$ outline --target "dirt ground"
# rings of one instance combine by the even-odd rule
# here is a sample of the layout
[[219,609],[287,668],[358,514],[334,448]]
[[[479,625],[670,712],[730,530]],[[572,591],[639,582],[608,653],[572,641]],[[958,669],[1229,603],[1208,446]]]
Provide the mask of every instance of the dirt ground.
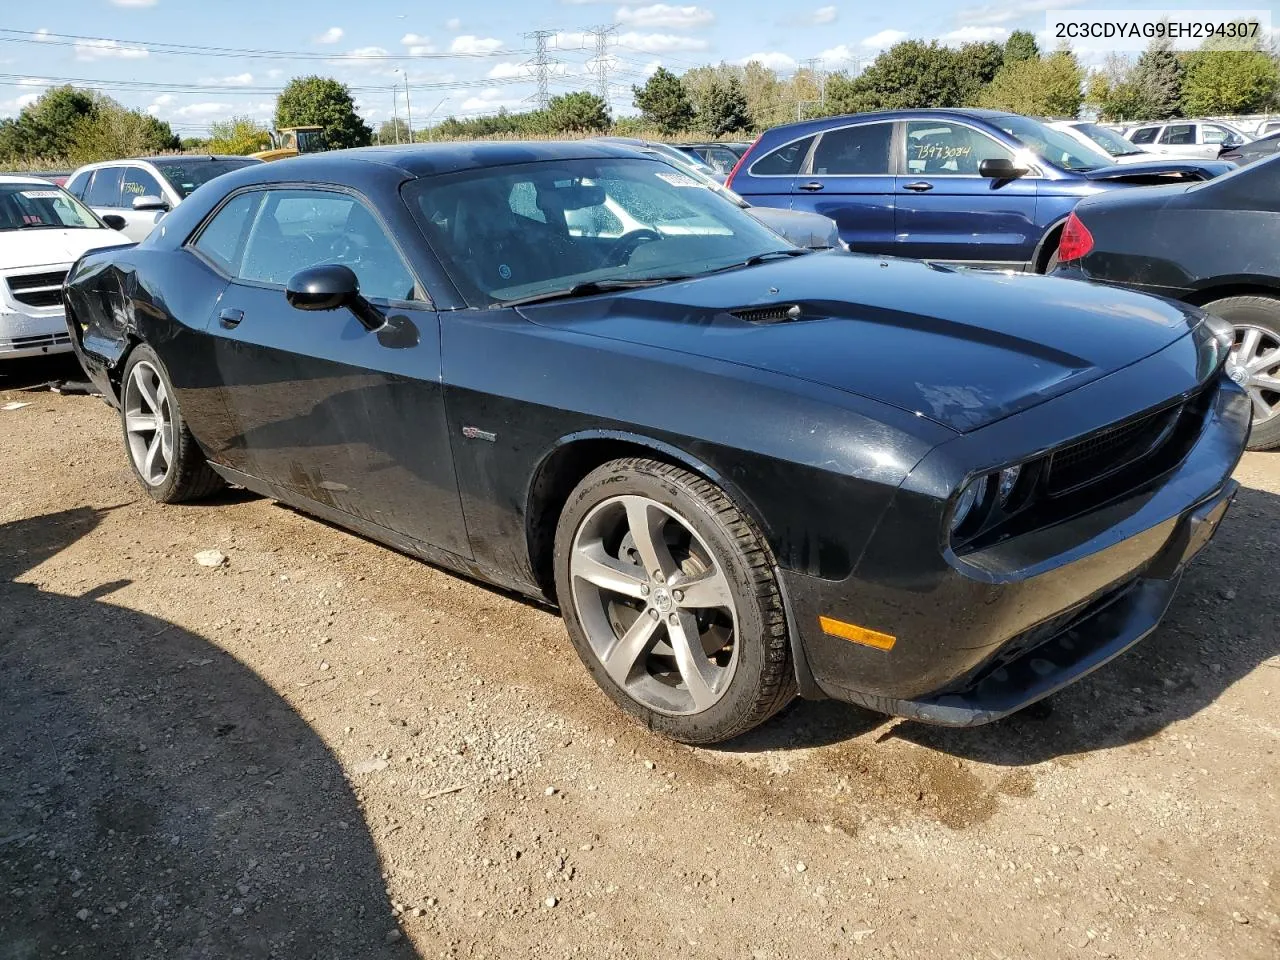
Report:
[[[719,749],[689,749],[658,740],[622,718],[590,682],[554,613],[449,575],[259,498],[234,491],[201,506],[160,508],[134,487],[114,414],[100,399],[15,389],[76,368],[48,363],[0,373],[0,402],[30,405],[0,414],[0,958],[255,958],[570,957],[1269,958],[1280,956],[1280,636],[1277,632],[1280,455],[1248,455],[1238,472],[1243,491],[1212,546],[1195,562],[1163,627],[1134,651],[1052,700],[1051,708],[976,730],[948,731],[887,719],[843,704],[798,702],[755,734]],[[214,548],[228,557],[225,567],[202,568],[193,556]]]

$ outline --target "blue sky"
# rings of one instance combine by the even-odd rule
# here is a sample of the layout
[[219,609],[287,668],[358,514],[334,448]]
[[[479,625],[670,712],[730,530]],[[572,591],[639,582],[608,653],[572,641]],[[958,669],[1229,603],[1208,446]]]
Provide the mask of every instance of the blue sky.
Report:
[[[523,108],[534,91],[527,65],[533,45],[521,35],[536,29],[559,30],[548,51],[555,61],[552,93],[594,86],[592,39],[583,32],[596,25],[617,25],[608,51],[613,105],[622,113],[630,112],[630,89],[660,64],[678,72],[700,63],[757,59],[786,73],[806,58],[821,57],[824,68],[855,70],[884,48],[906,37],[937,38],[947,43],[1004,38],[1015,28],[1043,33],[1047,8],[1192,9],[1259,8],[1267,4],[1127,0],[1114,4],[1058,0],[919,0],[905,4],[802,0],[707,0],[620,4],[585,0],[487,0],[483,3],[431,4],[394,0],[256,0],[64,0],[48,6],[11,0],[0,24],[0,115],[12,115],[56,78],[95,83],[126,105],[148,110],[185,134],[203,133],[210,121],[241,113],[268,120],[276,92],[292,76],[315,72],[335,76],[352,85],[361,113],[374,125],[392,116],[392,84],[401,83],[396,107],[404,117],[403,77],[407,70],[415,128],[429,119]],[[276,52],[271,56],[179,51],[164,44]]]

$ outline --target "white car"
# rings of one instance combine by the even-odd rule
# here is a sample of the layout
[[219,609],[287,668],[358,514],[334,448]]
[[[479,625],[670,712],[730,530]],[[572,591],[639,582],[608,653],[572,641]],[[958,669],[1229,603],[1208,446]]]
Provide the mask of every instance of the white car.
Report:
[[119,216],[125,220],[124,234],[132,241],[142,241],[163,216],[202,184],[224,173],[263,161],[244,156],[172,155],[101,162],[87,165],[76,170],[67,181],[66,189],[100,216],[109,214]]
[[[62,284],[71,265],[83,254],[91,250],[129,243],[126,236],[109,226],[59,186],[38,177],[0,176],[0,360],[23,358],[72,351],[62,300]],[[123,225],[113,217],[111,223]]]
[[1092,122],[1075,120],[1049,121],[1048,126],[1062,131],[1081,143],[1107,155],[1117,164],[1141,162],[1155,158],[1152,152],[1133,143],[1113,130]]
[[1223,122],[1192,120],[1172,120],[1133,125],[1125,131],[1125,137],[1135,144],[1166,156],[1190,159],[1216,159],[1222,148],[1242,145],[1251,139],[1240,131]]

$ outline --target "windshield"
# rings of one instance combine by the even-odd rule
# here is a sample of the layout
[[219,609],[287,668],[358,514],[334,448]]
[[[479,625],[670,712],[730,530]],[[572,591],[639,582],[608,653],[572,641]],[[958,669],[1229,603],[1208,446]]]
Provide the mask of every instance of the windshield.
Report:
[[483,168],[413,181],[404,189],[408,204],[446,270],[472,306],[483,307],[589,284],[680,278],[716,271],[780,249],[786,242],[727,200],[666,162],[638,159],[581,159]]
[[1075,129],[1096,143],[1112,156],[1126,156],[1138,154],[1145,152],[1131,142],[1115,132],[1099,125],[1091,123],[1079,123],[1073,125]]
[[208,158],[192,159],[176,158],[172,160],[160,159],[150,161],[183,200],[200,186],[222,174],[261,162],[255,159],[245,158],[232,158],[222,159]]
[[1092,150],[1068,134],[1051,128],[1033,119],[1014,115],[1006,115],[994,118],[992,122],[1038,154],[1048,162],[1062,169],[1077,171],[1086,171],[1112,165],[1112,158],[1101,152]]
[[31,183],[0,183],[0,231],[41,228],[76,229],[84,228],[95,229],[103,227],[91,212],[64,190],[52,184]]

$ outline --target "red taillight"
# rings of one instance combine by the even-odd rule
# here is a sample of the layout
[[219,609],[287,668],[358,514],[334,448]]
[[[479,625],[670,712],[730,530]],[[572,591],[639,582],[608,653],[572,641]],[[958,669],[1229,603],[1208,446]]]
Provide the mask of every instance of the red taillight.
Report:
[[1089,253],[1093,249],[1094,239],[1090,232],[1073,211],[1069,216],[1063,228],[1057,253],[1059,262],[1063,263],[1080,259]]
[[725,186],[732,190],[732,184],[735,177],[738,172],[743,166],[748,157],[750,156],[759,142],[759,138],[757,138],[738,160],[728,175],[725,182]]

